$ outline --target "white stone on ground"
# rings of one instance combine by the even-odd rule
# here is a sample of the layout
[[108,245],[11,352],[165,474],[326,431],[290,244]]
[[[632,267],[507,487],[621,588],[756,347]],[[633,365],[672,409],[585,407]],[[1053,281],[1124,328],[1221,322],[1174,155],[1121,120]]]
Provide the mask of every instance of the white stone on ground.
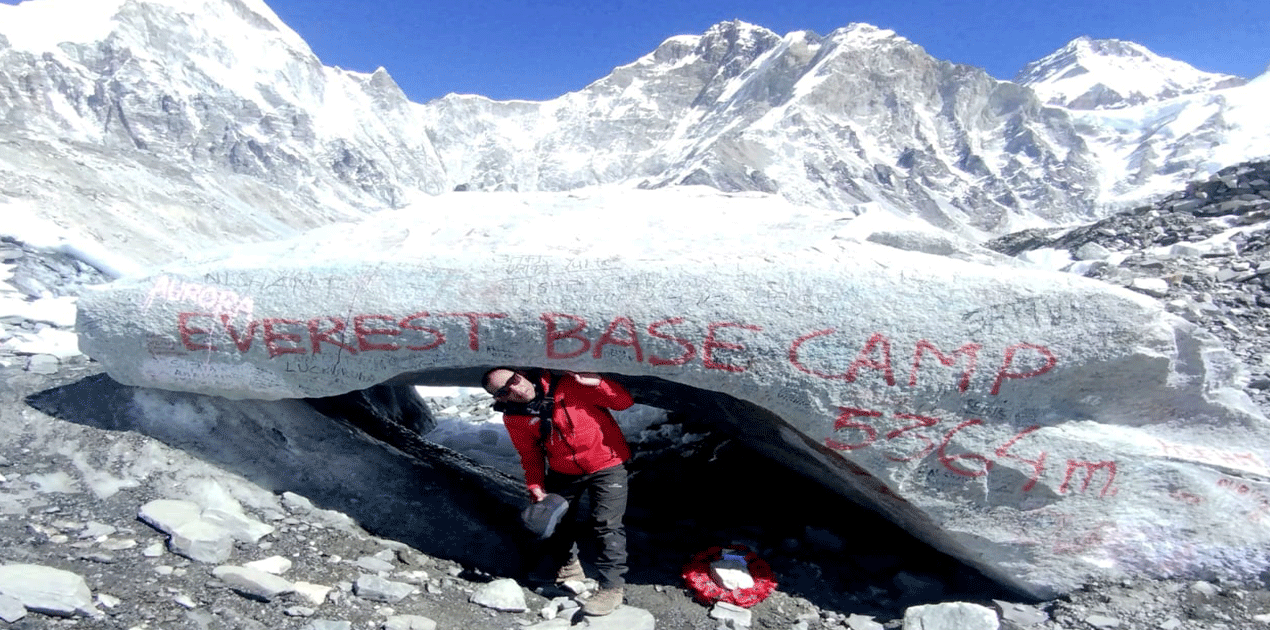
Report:
[[266,601],[270,601],[282,594],[294,592],[294,584],[280,577],[261,571],[240,566],[228,565],[217,566],[213,571],[214,576],[229,585],[232,589],[248,596]]
[[389,603],[394,603],[413,593],[415,589],[414,585],[398,582],[390,581],[380,577],[371,575],[360,575],[353,586],[353,592],[359,597],[373,601]]
[[471,602],[485,607],[504,612],[523,612],[527,610],[526,598],[523,589],[515,580],[507,578],[494,580],[478,588],[470,597]]
[[280,556],[275,555],[260,560],[244,563],[245,567],[261,571],[275,575],[281,575],[289,571],[293,564],[290,559]]
[[172,530],[169,546],[174,553],[199,562],[212,563],[220,563],[229,559],[232,554],[234,546],[234,538],[227,530],[210,522],[202,520],[196,520],[179,525]]
[[418,615],[395,615],[387,618],[382,626],[383,630],[436,630],[437,624],[434,620]]
[[953,602],[910,607],[905,612],[902,630],[998,630],[1000,625],[996,613],[991,609],[975,604],[963,602]]
[[724,601],[720,601],[715,603],[709,612],[710,618],[719,620],[724,623],[733,628],[749,627],[752,623],[752,612],[748,609]]
[[296,592],[307,600],[315,605],[320,605],[325,602],[333,587],[301,581],[293,584]]
[[28,610],[50,615],[68,617],[76,615],[95,616],[100,614],[94,606],[91,591],[82,577],[74,573],[46,566],[27,564],[11,564],[0,567],[0,593],[16,600]]

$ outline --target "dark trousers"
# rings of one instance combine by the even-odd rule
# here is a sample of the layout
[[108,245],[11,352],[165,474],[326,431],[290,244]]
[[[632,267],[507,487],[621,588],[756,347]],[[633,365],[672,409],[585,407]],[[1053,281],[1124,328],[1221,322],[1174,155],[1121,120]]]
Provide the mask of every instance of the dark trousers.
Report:
[[549,470],[545,482],[547,492],[559,494],[569,501],[569,508],[553,536],[545,542],[547,555],[560,567],[573,557],[575,545],[580,559],[593,565],[599,573],[597,580],[601,588],[623,587],[627,564],[626,535],[623,522],[628,496],[628,476],[624,465],[620,465],[581,476],[568,475]]

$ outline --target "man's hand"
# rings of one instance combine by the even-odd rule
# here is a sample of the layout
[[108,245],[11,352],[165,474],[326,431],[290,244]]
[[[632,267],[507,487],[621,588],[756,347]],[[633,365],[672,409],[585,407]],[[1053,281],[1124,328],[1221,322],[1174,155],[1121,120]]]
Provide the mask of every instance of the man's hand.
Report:
[[530,494],[533,502],[535,503],[543,501],[545,498],[547,493],[543,489],[539,487],[534,487],[529,489]]
[[597,386],[601,384],[601,378],[598,374],[592,373],[572,373],[573,378],[580,384],[586,386]]

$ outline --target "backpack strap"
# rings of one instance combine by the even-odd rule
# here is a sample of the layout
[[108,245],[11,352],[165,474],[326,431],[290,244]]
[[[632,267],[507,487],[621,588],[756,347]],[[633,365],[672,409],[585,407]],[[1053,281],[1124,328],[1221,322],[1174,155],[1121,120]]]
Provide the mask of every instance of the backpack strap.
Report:
[[549,371],[543,370],[549,377],[549,382],[547,390],[543,395],[543,403],[538,406],[537,414],[540,419],[540,429],[539,444],[544,450],[553,428],[554,402],[554,393],[562,375]]

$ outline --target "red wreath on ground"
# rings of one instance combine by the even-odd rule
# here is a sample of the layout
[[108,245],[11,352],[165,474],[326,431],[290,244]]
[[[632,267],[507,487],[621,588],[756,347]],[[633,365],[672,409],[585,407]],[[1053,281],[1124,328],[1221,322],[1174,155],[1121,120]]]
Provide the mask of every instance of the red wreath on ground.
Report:
[[689,562],[684,566],[683,575],[689,589],[697,600],[709,605],[721,600],[744,608],[748,608],[764,600],[775,590],[777,583],[769,565],[745,545],[732,545],[727,548],[743,553],[748,570],[754,581],[754,585],[749,588],[727,590],[711,577],[710,564],[722,558],[723,547],[716,546],[695,554]]

